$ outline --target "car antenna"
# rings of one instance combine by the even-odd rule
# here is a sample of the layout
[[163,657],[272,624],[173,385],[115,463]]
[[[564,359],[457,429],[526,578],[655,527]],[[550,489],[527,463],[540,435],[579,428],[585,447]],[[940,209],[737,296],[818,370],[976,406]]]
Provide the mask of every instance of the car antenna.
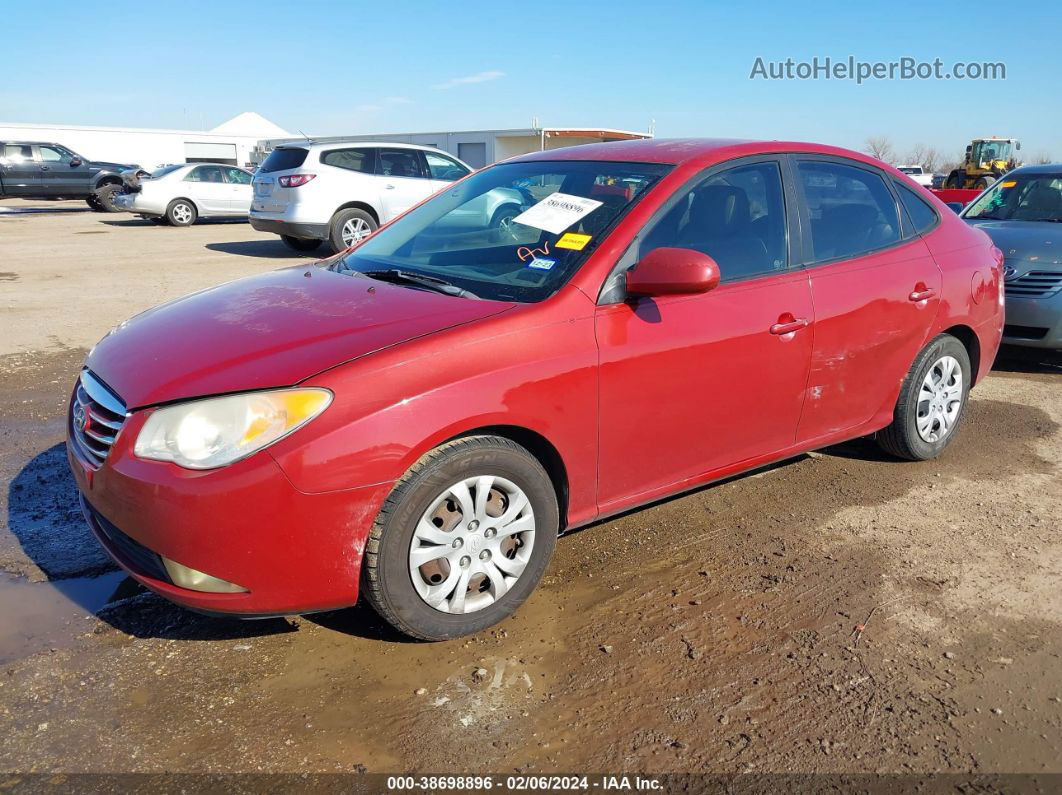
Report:
[[307,136],[300,128],[298,131],[308,142],[312,140],[309,136]]

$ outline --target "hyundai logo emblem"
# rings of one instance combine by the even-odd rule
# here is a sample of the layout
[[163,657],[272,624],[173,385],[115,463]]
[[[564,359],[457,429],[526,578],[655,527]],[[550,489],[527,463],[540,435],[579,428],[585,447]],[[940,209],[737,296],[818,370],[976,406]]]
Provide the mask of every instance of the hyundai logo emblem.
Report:
[[1005,281],[1009,281],[1013,279],[1017,276],[1017,270],[1012,266],[1006,266],[1003,270],[1003,276]]
[[88,423],[88,416],[83,406],[79,404],[74,407],[73,414],[73,423],[76,430],[83,433]]

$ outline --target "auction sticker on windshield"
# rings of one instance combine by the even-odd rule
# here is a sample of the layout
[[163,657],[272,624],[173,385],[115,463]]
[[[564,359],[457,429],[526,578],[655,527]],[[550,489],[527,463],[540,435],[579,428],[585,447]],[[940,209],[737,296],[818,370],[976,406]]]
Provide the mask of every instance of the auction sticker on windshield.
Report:
[[559,234],[588,214],[601,206],[602,202],[577,196],[556,192],[545,198],[514,218],[513,222],[541,229],[554,234]]

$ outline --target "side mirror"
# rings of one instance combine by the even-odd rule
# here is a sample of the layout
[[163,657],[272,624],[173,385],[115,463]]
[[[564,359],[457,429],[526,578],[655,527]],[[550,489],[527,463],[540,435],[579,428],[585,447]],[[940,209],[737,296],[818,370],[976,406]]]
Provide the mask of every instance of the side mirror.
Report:
[[663,295],[704,293],[716,287],[721,279],[718,264],[709,255],[689,249],[664,247],[655,249],[645,256],[630,270],[626,272],[626,291],[629,296],[659,296]]
[[69,166],[73,168],[79,167],[84,163],[81,159],[77,157],[73,157],[69,162]]
[[961,213],[964,208],[963,204],[959,202],[946,202],[946,206],[950,209],[957,214]]

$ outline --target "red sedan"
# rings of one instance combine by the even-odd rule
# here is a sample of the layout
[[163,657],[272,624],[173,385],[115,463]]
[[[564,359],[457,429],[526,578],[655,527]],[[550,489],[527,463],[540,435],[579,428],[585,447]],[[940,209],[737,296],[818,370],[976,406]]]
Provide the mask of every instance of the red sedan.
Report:
[[[937,456],[957,434],[970,389],[989,371],[1002,331],[1001,254],[988,239],[899,172],[858,153],[819,145],[718,140],[659,140],[582,146],[518,157],[466,177],[333,259],[232,282],[147,311],[114,330],[91,351],[71,401],[68,452],[88,520],[102,544],[131,575],[156,593],[195,610],[254,617],[352,606],[361,592],[394,627],[421,639],[448,639],[488,627],[514,611],[538,584],[560,532],[752,468],[851,438],[873,434],[890,454],[917,460]],[[513,203],[500,223],[490,208]]]

